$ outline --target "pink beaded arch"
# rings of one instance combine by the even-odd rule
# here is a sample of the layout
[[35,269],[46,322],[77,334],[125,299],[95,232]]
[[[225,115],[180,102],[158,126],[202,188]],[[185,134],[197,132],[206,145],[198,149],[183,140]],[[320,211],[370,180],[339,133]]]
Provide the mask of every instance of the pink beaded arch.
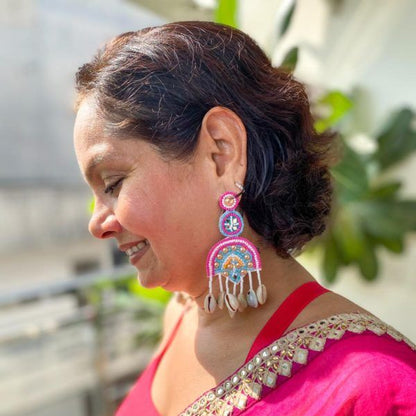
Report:
[[219,273],[221,273],[218,266],[215,268],[215,260],[219,254],[221,256],[221,252],[231,244],[230,246],[237,245],[246,251],[251,254],[252,260],[252,265],[248,266],[248,270],[253,272],[261,269],[261,260],[258,252],[254,247],[254,250],[251,242],[245,238],[241,237],[234,238],[224,239],[220,241],[213,246],[209,252],[208,257],[206,264],[207,276],[209,277],[213,277]]

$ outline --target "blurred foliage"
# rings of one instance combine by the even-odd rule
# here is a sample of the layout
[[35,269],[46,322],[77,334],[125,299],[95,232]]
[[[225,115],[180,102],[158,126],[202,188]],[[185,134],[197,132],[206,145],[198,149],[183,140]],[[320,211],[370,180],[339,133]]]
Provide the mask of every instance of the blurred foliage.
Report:
[[297,3],[294,0],[287,10],[283,18],[279,31],[279,36],[280,38],[284,36],[289,28],[294,14]]
[[409,109],[404,109],[398,113],[396,117],[392,119],[386,129],[377,137],[378,149],[373,156],[373,160],[379,165],[380,169],[386,169],[391,167],[400,162],[412,152],[416,150],[416,131],[413,130],[412,122],[415,118],[414,113]]
[[[416,133],[412,127],[415,115],[412,110],[405,108],[398,111],[379,134],[373,140],[374,150],[368,153],[358,152],[349,141],[350,135],[345,134],[342,122],[354,106],[353,100],[341,91],[328,91],[315,100],[311,101],[311,106],[317,115],[314,128],[319,132],[337,129],[343,146],[343,154],[339,163],[331,170],[334,183],[334,200],[332,213],[326,233],[311,245],[311,249],[323,251],[321,268],[325,279],[331,283],[335,280],[340,269],[347,266],[356,266],[365,280],[374,280],[379,272],[379,250],[380,246],[396,254],[403,253],[406,234],[416,230],[416,199],[403,199],[400,194],[401,182],[391,178],[390,169],[400,163],[416,149]],[[287,71],[293,72],[298,61],[299,47],[293,47],[287,52],[280,65]],[[278,29],[279,39],[287,33],[293,17],[297,2],[293,1],[283,17]],[[220,22],[235,26],[235,20],[228,20],[224,13]],[[235,3],[234,17],[239,6]]]
[[315,124],[315,128],[317,132],[321,133],[335,126],[351,109],[353,105],[352,100],[340,91],[330,91],[325,94],[314,103],[312,105],[319,108],[326,108],[327,111],[327,115],[322,115],[316,120]]
[[95,206],[95,198],[93,197],[92,196],[88,204],[88,213],[91,214],[94,212]]
[[238,27],[237,20],[238,3],[237,0],[217,0],[217,7],[215,8],[214,15],[215,21],[219,23],[223,23],[229,25],[233,27]]
[[128,275],[123,278],[118,280],[109,280],[104,276],[101,281],[90,287],[88,289],[85,294],[88,299],[88,303],[95,305],[103,304],[103,294],[107,292],[108,293],[117,294],[118,296],[114,297],[111,304],[113,309],[121,308],[132,303],[137,303],[139,298],[139,303],[154,304],[156,308],[158,306],[165,305],[169,300],[171,296],[170,292],[168,292],[161,288],[149,289],[144,288],[139,284],[137,276],[133,275]]
[[289,72],[293,72],[295,70],[298,59],[298,54],[299,48],[297,47],[292,47],[286,54],[281,63],[280,67],[285,69],[285,70]]
[[169,300],[171,296],[171,293],[159,287],[158,288],[148,289],[140,285],[136,277],[129,280],[127,287],[129,292],[135,295],[148,302],[157,302],[162,304],[166,304]]
[[85,289],[84,294],[86,302],[94,307],[96,311],[95,322],[98,332],[102,331],[105,327],[109,319],[118,313],[127,312],[131,314],[132,318],[140,323],[136,338],[137,346],[150,345],[155,345],[160,338],[162,330],[161,317],[163,313],[165,305],[169,301],[171,294],[161,288],[156,288],[151,290],[141,287],[135,275],[128,275],[123,278],[118,280],[109,280],[104,276],[101,281],[92,286]]
[[402,253],[404,249],[404,242],[407,233],[416,231],[416,199],[403,199],[400,194],[401,182],[391,178],[390,169],[408,157],[414,149],[416,138],[411,126],[415,115],[411,110],[404,108],[394,114],[383,130],[374,139],[374,150],[368,153],[360,153],[349,144],[348,137],[342,137],[344,149],[342,159],[332,170],[335,192],[334,207],[327,232],[318,242],[323,248],[322,270],[327,281],[334,281],[340,268],[352,265],[357,267],[365,280],[375,280],[379,271],[378,248],[382,247],[394,253]]

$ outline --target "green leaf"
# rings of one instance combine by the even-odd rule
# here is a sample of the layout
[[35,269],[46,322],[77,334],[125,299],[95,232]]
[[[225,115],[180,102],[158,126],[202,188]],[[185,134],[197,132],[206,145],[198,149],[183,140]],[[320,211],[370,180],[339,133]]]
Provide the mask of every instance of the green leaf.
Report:
[[396,198],[397,194],[397,193],[400,189],[402,185],[402,183],[398,181],[394,181],[392,182],[386,183],[378,186],[372,189],[370,189],[368,196],[369,199],[392,199]]
[[416,200],[401,200],[399,201],[392,201],[389,205],[389,216],[399,223],[400,223],[404,231],[416,231]]
[[292,20],[293,16],[296,6],[296,2],[295,0],[290,8],[289,8],[282,21],[282,24],[280,30],[279,37],[283,37],[286,32],[288,29]]
[[385,239],[385,238],[378,236],[374,236],[368,235],[368,238],[373,242],[374,246],[378,246],[380,245],[392,252],[398,254],[403,253],[404,249],[404,244],[403,239],[402,237],[392,238]]
[[345,264],[349,264],[354,261],[360,258],[366,250],[366,240],[361,227],[360,219],[354,214],[354,210],[350,209],[350,211],[347,206],[337,212],[336,220],[332,230],[340,256]]
[[412,152],[416,150],[416,132],[412,130],[412,120],[414,119],[415,115],[412,110],[405,108],[398,112],[390,121],[383,131],[377,138],[378,148],[374,155],[374,159],[378,164],[382,171],[393,166],[407,158]]
[[280,66],[284,70],[292,73],[295,70],[298,59],[298,47],[293,47],[288,51],[283,60]]
[[364,225],[368,232],[373,235],[384,238],[390,238],[394,239],[401,238],[405,232],[416,231],[416,201],[412,200],[408,200],[396,201],[397,200],[386,201],[380,200],[382,201],[368,201],[362,204],[361,205],[361,209]]
[[322,268],[324,277],[327,282],[334,282],[336,278],[337,272],[340,266],[340,260],[337,249],[335,241],[332,234],[329,232],[325,240],[324,247],[324,252],[322,264]]
[[379,267],[378,266],[378,262],[374,245],[372,245],[369,239],[365,245],[365,251],[362,256],[358,260],[358,265],[361,273],[365,279],[369,281],[373,281],[377,276]]
[[385,239],[396,239],[401,238],[404,231],[404,226],[391,215],[392,206],[390,204],[378,201],[369,201],[359,204],[363,227],[365,228],[366,232],[375,237]]
[[342,205],[351,201],[359,200],[361,197],[369,192],[369,184],[368,175],[364,161],[357,152],[345,144],[342,160],[335,167],[331,169],[331,173],[336,182],[337,194],[339,201]]
[[237,0],[217,0],[217,6],[214,12],[214,18],[215,22],[219,23],[226,24],[233,27],[238,27],[237,18],[237,12],[238,4]]
[[318,106],[326,109],[327,116],[318,119],[315,123],[315,128],[317,132],[321,133],[335,126],[351,109],[353,105],[352,100],[348,96],[343,93],[339,91],[334,90],[329,92],[324,96],[317,102]]

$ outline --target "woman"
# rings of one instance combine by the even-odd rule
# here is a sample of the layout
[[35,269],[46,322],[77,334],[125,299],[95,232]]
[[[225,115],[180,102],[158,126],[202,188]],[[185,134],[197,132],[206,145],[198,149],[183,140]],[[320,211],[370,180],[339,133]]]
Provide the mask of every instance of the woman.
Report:
[[238,30],[212,23],[182,22],[120,35],[105,46],[90,63],[83,65],[77,75],[78,102],[75,129],[75,148],[80,167],[95,196],[95,209],[88,228],[96,238],[114,238],[138,271],[139,282],[147,288],[160,286],[183,295],[173,297],[165,313],[165,334],[158,352],[121,406],[116,415],[281,415],[415,415],[416,365],[415,345],[359,306],[321,286],[292,256],[309,240],[323,232],[330,205],[331,191],[329,169],[331,136],[315,133],[304,87],[285,72],[272,67],[266,56],[250,38]]

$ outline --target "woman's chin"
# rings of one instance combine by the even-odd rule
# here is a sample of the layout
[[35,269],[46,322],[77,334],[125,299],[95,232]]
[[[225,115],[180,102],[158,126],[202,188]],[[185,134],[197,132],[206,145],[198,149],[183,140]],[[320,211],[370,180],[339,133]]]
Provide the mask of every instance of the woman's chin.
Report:
[[[185,273],[180,273],[180,274],[173,272],[167,267],[153,267],[144,269],[138,270],[137,278],[141,286],[150,289],[160,287],[169,292],[189,292],[189,289],[200,285],[205,288],[208,284],[208,280],[205,278],[197,279],[197,281],[191,281],[185,278]],[[188,271],[187,275],[196,276],[197,272],[192,273]]]
[[159,287],[163,287],[166,283],[161,277],[153,273],[149,273],[145,271],[138,271],[137,278],[141,286],[147,289],[151,289]]

